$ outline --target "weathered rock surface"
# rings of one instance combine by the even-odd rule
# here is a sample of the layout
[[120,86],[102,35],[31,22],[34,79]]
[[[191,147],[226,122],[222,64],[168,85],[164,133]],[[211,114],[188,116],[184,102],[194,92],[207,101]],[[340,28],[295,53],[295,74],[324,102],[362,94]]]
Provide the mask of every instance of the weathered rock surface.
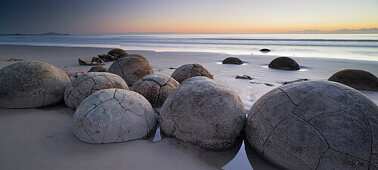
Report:
[[171,76],[173,78],[179,82],[180,83],[189,78],[197,76],[204,76],[213,79],[213,76],[206,68],[199,64],[188,64],[181,66],[174,71]]
[[111,62],[116,60],[117,59],[113,56],[109,54],[102,54],[97,56],[105,62]]
[[91,67],[91,69],[87,72],[107,72],[108,71],[107,68],[106,68],[102,66],[93,66],[95,67]]
[[300,68],[297,62],[294,60],[288,57],[279,57],[271,61],[270,65],[269,63],[269,68],[284,70],[299,70]]
[[161,130],[165,135],[175,137],[182,141],[198,145],[201,147],[212,150],[227,150],[235,144],[240,136],[244,126],[245,118],[246,113],[242,102],[237,93],[229,87],[223,84],[206,77],[200,76],[202,77],[194,77],[185,81],[167,98],[160,111],[160,124]]
[[120,89],[105,89],[98,91],[86,98],[80,106],[76,110],[73,117],[73,134],[80,140],[87,143],[108,143],[121,142],[144,138],[146,138],[153,134],[157,124],[156,116],[151,105],[144,97],[137,93],[128,90]]
[[126,51],[122,49],[113,49],[109,51],[108,54],[114,56],[115,58],[115,60],[117,60],[124,57],[128,55]]
[[378,91],[378,78],[374,75],[366,71],[361,70],[347,69],[338,72],[332,75],[328,80],[338,82],[346,85],[359,90],[365,90]]
[[154,73],[148,61],[144,56],[136,54],[131,54],[118,60],[111,65],[108,71],[111,73],[113,73],[121,76],[129,86],[131,86],[137,81],[145,76],[149,74],[153,74]]
[[88,73],[81,75],[70,83],[67,87],[64,93],[64,100],[67,106],[74,108],[74,109],[78,107],[83,100],[92,94],[102,89],[108,89],[112,88],[123,89],[128,89],[128,86],[120,76],[111,73],[101,72],[90,72],[92,73]]
[[267,93],[257,100],[251,109],[248,115],[245,131],[247,140],[255,149],[260,154],[268,160],[280,167],[286,169],[370,169],[375,169],[373,162],[377,162],[378,157],[374,157],[378,152],[378,106],[358,91],[341,84],[327,81],[306,81],[282,86]]
[[35,61],[22,61],[7,66],[0,70],[0,107],[7,108],[30,108],[41,107],[54,104],[62,101],[65,88],[70,81],[70,80],[66,73],[62,70],[52,65],[46,63]]
[[80,58],[78,59],[79,65],[89,65],[89,64],[88,60],[87,60]]
[[161,107],[166,99],[179,85],[177,81],[170,77],[165,75],[159,74],[149,74],[136,82],[131,88],[131,90],[136,92],[140,94],[146,98],[152,105],[154,107]]
[[222,61],[222,64],[234,64],[239,65],[243,64],[243,61],[236,57],[229,57],[225,59]]

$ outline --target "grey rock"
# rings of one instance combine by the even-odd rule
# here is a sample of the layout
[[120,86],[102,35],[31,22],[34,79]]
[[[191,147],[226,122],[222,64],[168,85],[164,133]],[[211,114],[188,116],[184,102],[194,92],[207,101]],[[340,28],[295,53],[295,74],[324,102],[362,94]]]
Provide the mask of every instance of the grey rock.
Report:
[[91,67],[91,69],[87,72],[107,72],[108,71],[107,68],[106,68],[102,66],[93,66],[95,67]]
[[347,69],[338,72],[332,75],[328,80],[338,82],[346,85],[359,90],[365,90],[378,91],[378,78],[374,75],[366,71],[361,70]]
[[145,76],[149,74],[153,74],[154,73],[148,61],[144,56],[136,54],[130,54],[118,60],[111,65],[108,71],[111,73],[113,73],[121,76],[129,86],[131,86],[137,81]]
[[351,88],[341,84],[327,81],[305,81],[282,86],[267,93],[257,100],[249,112],[245,129],[247,139],[253,148],[267,160],[284,169],[368,169],[371,164],[378,161],[372,156],[378,152],[378,106],[361,93]]
[[136,92],[142,95],[151,103],[153,107],[161,107],[166,99],[179,85],[177,81],[170,77],[165,75],[159,74],[149,74],[136,82],[131,88],[131,90]]
[[65,91],[64,94],[64,100],[67,106],[74,108],[74,109],[78,107],[83,100],[92,94],[102,89],[116,88],[121,89],[128,89],[128,87],[124,80],[119,76],[111,73],[101,72],[91,72],[89,73],[83,74],[79,76],[75,79],[67,86]]
[[62,101],[63,97],[64,91],[68,83],[71,81],[66,73],[62,70],[52,65],[46,63],[35,61],[22,61],[7,66],[0,70],[0,107],[7,108],[30,108],[41,107],[54,104]]
[[236,79],[243,79],[252,80],[253,78],[247,75],[238,75],[237,74]]
[[117,59],[113,56],[109,54],[102,54],[97,56],[105,62],[111,62],[116,60]]
[[173,78],[179,82],[180,83],[189,78],[197,76],[204,76],[213,79],[213,76],[206,68],[199,64],[188,64],[181,66],[174,71],[171,76]]
[[278,57],[271,61],[268,67],[270,68],[284,70],[299,70],[300,68],[297,62],[294,60],[288,57]]
[[137,93],[123,89],[105,89],[98,91],[86,98],[80,106],[76,110],[73,117],[73,134],[80,140],[87,143],[108,143],[121,142],[145,138],[149,137],[155,131],[157,123],[156,116],[151,105],[144,97]]
[[88,60],[87,60],[80,58],[78,59],[79,65],[89,65],[89,64]]
[[225,59],[222,61],[222,64],[234,64],[239,65],[243,64],[243,60],[242,62],[239,58],[235,57],[229,57]]
[[296,83],[304,81],[309,81],[309,79],[297,79],[297,80],[282,82],[281,84],[285,85],[289,84]]
[[104,65],[105,64],[103,60],[101,58],[97,57],[92,57],[91,63],[94,64]]
[[109,51],[108,54],[114,56],[115,60],[117,60],[124,57],[128,55],[128,54],[125,50],[121,49],[113,49]]
[[167,98],[160,111],[160,118],[159,118],[161,130],[165,135],[175,137],[181,141],[197,145],[203,148],[213,150],[226,150],[233,146],[241,135],[244,125],[246,115],[243,103],[236,92],[229,87],[223,84],[206,77],[200,76],[191,78],[185,81]]
[[263,53],[266,53],[272,51],[270,49],[265,48],[258,50]]

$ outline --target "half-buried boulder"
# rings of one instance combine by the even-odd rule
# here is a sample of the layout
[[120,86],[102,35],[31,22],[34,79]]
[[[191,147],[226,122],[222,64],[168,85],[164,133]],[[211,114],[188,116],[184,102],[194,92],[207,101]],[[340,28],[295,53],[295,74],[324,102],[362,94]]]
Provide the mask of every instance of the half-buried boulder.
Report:
[[97,56],[105,62],[111,62],[116,60],[117,59],[113,56],[109,54],[101,54]]
[[199,64],[188,64],[181,66],[174,71],[171,76],[173,78],[179,82],[180,83],[189,78],[197,76],[204,76],[213,79],[213,76],[206,68]]
[[107,72],[108,71],[107,68],[106,68],[102,66],[93,66],[95,67],[91,67],[91,69],[87,72]]
[[130,54],[132,55],[127,55],[127,56],[118,60],[111,65],[108,71],[111,73],[113,73],[121,76],[129,86],[131,86],[137,81],[145,76],[149,74],[153,74],[154,73],[148,61],[144,56],[136,54]]
[[247,140],[256,151],[268,161],[283,169],[295,170],[328,169],[378,169],[378,106],[360,92],[347,86],[338,83],[327,81],[303,81],[282,86],[267,93],[258,99],[252,107],[248,115],[245,131]]
[[71,81],[66,73],[62,70],[52,65],[46,63],[35,61],[24,61],[9,65],[0,70],[0,107],[7,108],[32,108],[41,107],[54,104],[62,101],[65,88]]
[[222,61],[222,64],[233,64],[240,65],[244,63],[239,59],[240,58],[235,57],[229,57],[225,59]]
[[191,78],[183,82],[165,101],[160,111],[160,122],[161,130],[165,135],[175,137],[181,141],[194,144],[206,149],[215,150],[226,150],[232,147],[239,139],[244,126],[245,118],[246,115],[243,103],[236,92],[229,87],[223,84],[206,77],[201,76]]
[[269,64],[269,68],[284,70],[299,70],[300,68],[297,62],[294,60],[288,57],[279,57],[275,59]]
[[138,93],[122,89],[105,89],[98,91],[86,98],[79,106],[75,112],[73,118],[73,134],[80,140],[87,143],[109,143],[129,141],[132,140],[146,138],[152,135],[156,128],[157,122],[155,113],[150,103],[142,96]]
[[103,72],[91,72],[79,76],[79,77],[73,80],[67,87],[64,94],[64,98],[66,105],[74,109],[78,107],[83,100],[92,94],[102,89],[118,88],[119,89],[128,89],[128,87],[124,80],[119,76],[111,73]]
[[346,85],[359,90],[365,90],[378,91],[378,78],[374,75],[366,71],[361,70],[347,69],[338,72],[332,75],[328,80],[338,82]]
[[179,85],[179,83],[174,79],[168,76],[160,74],[149,74],[136,82],[131,88],[131,90],[136,92],[142,95],[151,103],[153,107],[161,107],[166,99]]
[[108,54],[114,56],[115,60],[117,60],[124,57],[128,55],[128,54],[125,50],[121,49],[113,49],[109,51]]

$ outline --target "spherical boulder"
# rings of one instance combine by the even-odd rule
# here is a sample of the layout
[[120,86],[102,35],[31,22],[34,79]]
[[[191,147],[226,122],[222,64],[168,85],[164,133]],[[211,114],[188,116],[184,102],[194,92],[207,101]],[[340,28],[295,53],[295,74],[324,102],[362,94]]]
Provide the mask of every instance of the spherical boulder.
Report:
[[327,81],[305,81],[282,86],[267,93],[257,100],[251,109],[248,115],[245,131],[247,140],[255,150],[267,160],[284,169],[377,169],[378,153],[378,107],[369,99],[358,91],[347,86],[338,83]]
[[68,83],[71,81],[66,73],[62,70],[52,65],[45,63],[37,61],[22,61],[7,66],[0,70],[0,107],[7,108],[32,108],[41,107],[54,104],[62,101],[63,97],[64,91]]
[[225,59],[222,61],[222,64],[233,64],[240,65],[244,63],[239,59],[240,58],[235,57],[229,57]]
[[154,73],[148,61],[144,56],[136,54],[130,54],[132,55],[127,55],[127,56],[118,60],[111,65],[108,71],[111,73],[113,73],[121,76],[129,86],[131,86],[137,81],[143,77],[149,74],[153,74]]
[[270,65],[269,63],[269,68],[284,70],[299,70],[300,68],[297,62],[294,60],[288,57],[278,57],[271,61]]
[[366,71],[360,70],[351,69],[347,69],[338,72],[332,75],[328,80],[338,82],[346,85],[359,90],[365,90],[378,91],[378,78],[374,75]]
[[173,78],[179,82],[180,83],[189,78],[197,76],[204,76],[213,79],[213,76],[206,68],[199,64],[188,64],[181,66],[174,71],[171,76]]
[[115,60],[117,60],[124,57],[128,55],[128,54],[125,50],[121,49],[113,49],[109,51],[108,54],[114,56]]
[[136,82],[131,88],[131,90],[136,92],[142,95],[151,103],[153,107],[161,107],[166,99],[179,85],[177,81],[170,77],[165,75],[159,74],[149,74]]
[[123,89],[103,89],[94,93],[85,99],[79,106],[75,112],[73,118],[73,134],[80,140],[87,143],[108,143],[121,142],[144,138],[146,138],[153,134],[157,124],[156,115],[151,105],[144,97],[137,93]]
[[124,80],[119,76],[111,73],[103,72],[91,72],[79,76],[79,77],[73,80],[66,88],[64,95],[64,100],[67,106],[76,109],[80,104],[86,98],[97,91],[104,89],[116,88],[119,89],[128,89],[128,87]]
[[191,78],[183,82],[165,101],[160,111],[160,118],[159,118],[161,130],[165,135],[175,137],[179,140],[193,144],[198,145],[203,148],[213,150],[227,150],[237,143],[243,129],[246,115],[243,103],[236,92],[229,87],[223,84],[206,77],[200,76]]

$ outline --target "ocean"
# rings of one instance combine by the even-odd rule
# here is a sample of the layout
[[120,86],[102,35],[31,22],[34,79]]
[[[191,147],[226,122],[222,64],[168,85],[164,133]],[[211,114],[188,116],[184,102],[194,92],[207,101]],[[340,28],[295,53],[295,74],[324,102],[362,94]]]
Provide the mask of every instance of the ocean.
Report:
[[[17,45],[50,46],[79,47],[122,48],[128,50],[142,50],[165,51],[196,52],[203,52],[226,53],[232,55],[273,55],[295,57],[307,57],[336,58],[373,61],[378,61],[378,34],[174,34],[170,33],[164,34],[149,34],[97,34],[79,35],[57,36],[24,36],[20,35],[16,36],[0,36],[0,44]],[[259,50],[263,48],[267,48],[272,51],[268,53],[261,53]]]

